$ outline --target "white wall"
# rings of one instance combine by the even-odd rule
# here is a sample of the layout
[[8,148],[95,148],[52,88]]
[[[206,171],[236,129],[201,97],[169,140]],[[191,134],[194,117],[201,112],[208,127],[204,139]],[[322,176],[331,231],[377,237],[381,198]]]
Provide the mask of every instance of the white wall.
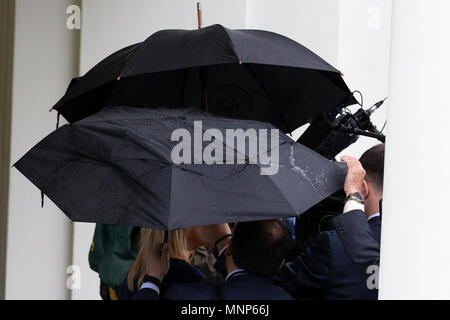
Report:
[[[76,72],[76,35],[66,28],[66,7],[74,1],[34,0],[18,0],[16,10],[14,60],[11,154],[11,165],[35,144],[55,128],[56,114],[47,111],[64,92],[68,82]],[[70,296],[65,284],[67,267],[71,262],[72,229],[69,219],[46,198],[44,209],[40,208],[40,191],[13,167],[10,176],[6,278],[6,299],[65,299]]]
[[[162,29],[197,29],[197,15],[196,6],[197,0],[160,0],[156,1],[140,0],[83,0],[83,18],[81,60],[81,70],[82,74],[101,60],[108,54],[134,43],[143,41],[153,33]],[[206,0],[202,2],[203,16],[203,25],[222,24],[230,28],[245,28],[245,0],[228,0],[224,1]]]
[[336,66],[338,54],[339,14],[340,0],[280,0],[276,1],[268,0],[247,0],[247,15],[246,28],[267,30],[279,33],[291,38],[313,51],[332,65]]
[[446,0],[427,1],[423,0],[395,0],[393,4],[390,82],[389,92],[392,108],[388,110],[389,129],[390,135],[387,141],[385,181],[385,190],[383,226],[381,245],[380,299],[450,299],[450,279],[448,275],[450,260],[448,229],[450,218],[448,203],[448,182],[450,178],[450,168],[448,161],[450,156],[448,122],[450,115],[448,96],[450,66],[447,62],[450,52],[448,33],[450,26],[450,2]]
[[[338,56],[336,67],[344,73],[344,79],[351,90],[358,90],[362,92],[365,110],[376,102],[388,96],[389,68],[391,25],[391,12],[392,0],[340,0],[339,17]],[[358,157],[366,150],[372,146],[379,143],[376,139],[361,136],[358,141],[340,154],[348,154]],[[387,111],[390,104],[390,98],[370,118],[380,131],[387,119]],[[357,107],[351,107],[351,111],[355,111]]]

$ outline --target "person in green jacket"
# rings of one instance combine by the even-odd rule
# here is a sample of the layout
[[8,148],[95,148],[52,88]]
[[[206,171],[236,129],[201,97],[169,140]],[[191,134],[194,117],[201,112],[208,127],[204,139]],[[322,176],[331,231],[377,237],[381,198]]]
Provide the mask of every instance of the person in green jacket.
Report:
[[89,264],[91,269],[98,273],[100,280],[100,294],[103,300],[120,300],[121,287],[130,266],[135,260],[137,253],[137,243],[140,229],[138,228],[116,225],[96,224],[94,235],[89,254]]

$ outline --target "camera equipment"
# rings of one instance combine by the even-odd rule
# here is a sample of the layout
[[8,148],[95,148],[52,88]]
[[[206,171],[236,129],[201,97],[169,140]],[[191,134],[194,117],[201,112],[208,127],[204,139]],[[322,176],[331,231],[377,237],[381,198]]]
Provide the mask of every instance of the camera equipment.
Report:
[[375,138],[384,143],[386,138],[371,122],[370,117],[384,102],[387,98],[377,102],[373,106],[366,110],[361,107],[353,114],[346,108],[339,106],[329,114],[322,115],[313,121],[309,127],[297,141],[321,154],[329,159],[334,159],[335,156],[356,141],[360,135]]
[[[386,138],[371,122],[370,117],[384,102],[386,98],[377,102],[371,107],[367,109],[363,109],[362,105],[356,112],[352,113],[346,108],[340,106],[336,108],[331,113],[322,115],[313,121],[305,132],[297,141],[321,154],[331,160],[335,160],[335,156],[343,150],[355,142],[361,135],[375,138],[384,143]],[[332,230],[331,219],[342,212],[345,202],[345,192],[341,190],[319,203],[301,215],[296,222],[296,252],[290,256],[294,257],[307,248],[322,232]]]

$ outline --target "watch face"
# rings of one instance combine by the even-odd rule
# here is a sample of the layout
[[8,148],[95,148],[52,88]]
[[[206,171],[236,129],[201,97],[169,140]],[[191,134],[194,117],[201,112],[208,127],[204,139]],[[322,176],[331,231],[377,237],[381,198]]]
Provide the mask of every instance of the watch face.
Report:
[[347,200],[352,199],[358,201],[362,203],[364,203],[364,199],[365,200],[363,195],[357,192],[353,192],[355,193],[352,193],[347,196]]
[[354,195],[358,200],[363,201],[364,201],[364,198],[360,193],[356,192],[355,191]]

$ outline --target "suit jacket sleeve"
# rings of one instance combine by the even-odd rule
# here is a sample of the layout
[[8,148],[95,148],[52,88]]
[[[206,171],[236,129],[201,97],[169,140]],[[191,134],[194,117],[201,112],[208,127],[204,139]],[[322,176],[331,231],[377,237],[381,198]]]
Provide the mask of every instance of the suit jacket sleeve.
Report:
[[132,300],[159,300],[159,296],[157,292],[155,290],[148,288],[143,288],[145,289],[141,289],[134,293],[131,299]]
[[164,299],[167,300],[186,300],[186,298],[183,293],[183,285],[174,285],[168,290],[164,296]]
[[292,294],[296,293],[300,288],[310,288],[319,289],[325,287],[325,283],[328,279],[331,265],[331,235],[327,232],[325,232],[320,235],[318,239],[311,244],[304,253],[297,257],[294,262],[287,263],[283,266],[278,274],[274,279],[275,283],[281,286],[287,291]]
[[337,216],[333,220],[333,224],[351,260],[358,264],[367,265],[379,265],[380,250],[380,246],[373,236],[365,215],[363,211],[359,210],[353,210]]

